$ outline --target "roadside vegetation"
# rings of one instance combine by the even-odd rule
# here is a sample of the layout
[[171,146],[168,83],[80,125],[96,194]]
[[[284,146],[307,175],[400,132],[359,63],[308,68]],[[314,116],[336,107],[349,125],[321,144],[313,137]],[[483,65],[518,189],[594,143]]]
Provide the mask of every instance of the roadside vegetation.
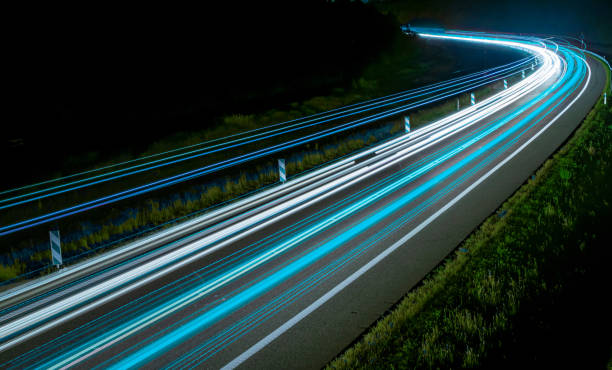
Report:
[[527,364],[536,368],[602,368],[610,364],[612,318],[609,311],[610,276],[609,272],[612,208],[612,108],[600,99],[570,140],[550,159],[510,198],[471,235],[438,267],[348,349],[328,365],[327,369],[470,368],[519,368]]

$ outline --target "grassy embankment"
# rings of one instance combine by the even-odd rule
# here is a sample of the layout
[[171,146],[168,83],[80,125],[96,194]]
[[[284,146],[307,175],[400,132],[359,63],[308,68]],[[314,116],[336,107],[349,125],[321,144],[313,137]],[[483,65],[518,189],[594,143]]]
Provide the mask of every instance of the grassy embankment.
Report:
[[500,212],[491,216],[453,253],[351,347],[328,365],[328,369],[369,368],[454,368],[459,367],[516,368],[528,363],[535,368],[550,367],[585,368],[609,366],[612,322],[608,302],[611,279],[609,272],[612,208],[612,108],[600,99],[579,128],[563,148],[543,165],[531,179],[500,207]]
[[[125,209],[115,209],[103,218],[90,220],[86,227],[76,223],[62,227],[64,259],[70,263],[92,254],[121,244],[135,236],[170,225],[177,221],[200,214],[213,207],[261,189],[277,181],[277,173],[274,165],[262,163],[254,170],[241,168],[236,171],[238,175],[227,175],[220,179],[173,190],[160,196],[150,197]],[[378,62],[371,65],[349,90],[337,89],[336,95],[312,98],[301,103],[292,103],[290,108],[285,110],[273,110],[257,115],[231,115],[223,117],[223,124],[214,129],[188,135],[182,134],[154,144],[143,155],[161,152],[177,146],[191,145],[208,139],[263,126],[268,123],[282,121],[327,110],[389,93],[402,83],[406,86],[411,86],[423,69],[432,67],[426,63],[416,68],[405,68],[415,57],[419,60],[428,58],[435,48],[417,58],[413,40],[403,38],[396,40],[393,51],[383,54]],[[295,153],[288,153],[287,170],[289,176],[295,175],[400,134],[404,128],[401,119],[360,129],[340,138],[334,138],[302,148]],[[0,281],[11,279],[29,271],[48,272],[49,250],[42,231],[42,242],[23,241],[10,249],[0,264]],[[453,112],[456,108],[456,99],[446,101],[411,113],[412,127],[417,128]],[[481,88],[475,92],[479,100],[491,95],[503,88],[500,82]],[[465,94],[460,97],[462,107],[469,105],[469,95]],[[437,76],[443,76],[449,72],[438,71]]]

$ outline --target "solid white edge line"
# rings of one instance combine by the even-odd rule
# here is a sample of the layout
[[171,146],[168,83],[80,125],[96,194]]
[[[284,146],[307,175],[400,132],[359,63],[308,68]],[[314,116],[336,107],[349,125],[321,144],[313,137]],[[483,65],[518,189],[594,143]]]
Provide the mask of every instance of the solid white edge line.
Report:
[[372,268],[389,255],[426,227],[443,213],[459,201],[476,187],[483,182],[506,163],[513,158],[546,130],[580,98],[588,86],[591,78],[591,70],[587,62],[588,75],[587,82],[577,97],[550,122],[516,150],[472,184],[443,207],[428,218],[409,233],[381,253],[369,262],[303,310],[227,364],[221,370],[232,369],[237,367],[302,320]]

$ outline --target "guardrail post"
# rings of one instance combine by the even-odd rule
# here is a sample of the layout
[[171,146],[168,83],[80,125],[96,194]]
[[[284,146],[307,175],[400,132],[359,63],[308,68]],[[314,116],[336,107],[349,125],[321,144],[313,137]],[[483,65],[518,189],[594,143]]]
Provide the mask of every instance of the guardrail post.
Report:
[[476,103],[476,101],[474,93],[471,93],[470,96],[471,105],[475,105]]
[[503,81],[504,85],[504,89],[507,89],[508,87],[507,81],[505,78]]
[[404,122],[405,132],[408,133],[410,132],[410,120],[409,116],[405,116],[404,118]]
[[286,182],[286,172],[285,161],[284,159],[280,159],[278,160],[279,174],[279,178],[282,183]]
[[49,233],[50,237],[51,255],[52,264],[58,268],[62,265],[61,243],[59,230],[50,230]]

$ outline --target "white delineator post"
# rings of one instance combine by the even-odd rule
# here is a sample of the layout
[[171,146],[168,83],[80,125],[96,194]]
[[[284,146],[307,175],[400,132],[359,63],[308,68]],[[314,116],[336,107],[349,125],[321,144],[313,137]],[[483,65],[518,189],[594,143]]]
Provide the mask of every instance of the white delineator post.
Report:
[[461,110],[460,109],[460,101],[458,97],[457,99],[457,111]]
[[286,182],[286,175],[285,160],[283,159],[279,159],[278,162],[279,172],[279,176],[280,182]]
[[504,89],[507,89],[508,87],[507,81],[505,78],[503,81],[504,85]]
[[409,116],[405,116],[404,118],[404,122],[405,132],[408,133],[410,132],[410,121]]
[[471,93],[470,96],[471,105],[475,105],[476,103],[476,101],[474,93]]
[[49,230],[50,239],[51,253],[52,264],[59,268],[62,264],[61,246],[60,235],[59,230]]
[[522,72],[522,77],[524,80],[525,76],[525,71],[524,70],[520,71]]
[[607,94],[608,93],[604,92],[604,105],[607,105]]

